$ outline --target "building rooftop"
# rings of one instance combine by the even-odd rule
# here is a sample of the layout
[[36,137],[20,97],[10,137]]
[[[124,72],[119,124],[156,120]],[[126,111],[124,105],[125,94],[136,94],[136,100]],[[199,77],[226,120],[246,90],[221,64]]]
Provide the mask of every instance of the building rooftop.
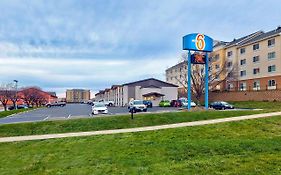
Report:
[[160,87],[179,87],[173,84],[169,83],[153,78],[148,78],[150,79],[146,79],[142,80],[129,83],[123,84],[123,86],[134,86],[149,87],[153,86]]
[[280,35],[281,31],[281,27],[280,26],[275,29],[268,32],[263,32],[260,34],[246,41],[240,43],[241,47],[243,45],[245,45],[259,41],[265,39],[278,35]]
[[226,45],[226,49],[227,48],[234,46],[240,45],[242,43],[246,42],[255,37],[264,33],[263,31],[258,31],[253,33],[252,33],[248,35],[237,39],[232,39],[234,40],[230,42]]

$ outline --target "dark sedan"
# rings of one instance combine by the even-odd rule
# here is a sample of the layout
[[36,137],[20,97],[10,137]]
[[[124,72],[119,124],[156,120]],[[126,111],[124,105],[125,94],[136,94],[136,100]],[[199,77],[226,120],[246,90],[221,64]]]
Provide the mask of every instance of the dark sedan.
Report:
[[144,99],[143,104],[147,106],[147,108],[152,108],[152,106],[153,106],[151,101],[149,100],[145,100]]
[[234,109],[234,106],[226,102],[222,101],[217,101],[219,102],[215,102],[211,103],[210,107],[217,110],[233,109]]
[[[26,105],[19,105],[18,104],[17,109],[27,109],[29,107]],[[13,106],[8,107],[9,110],[14,110],[16,108]]]

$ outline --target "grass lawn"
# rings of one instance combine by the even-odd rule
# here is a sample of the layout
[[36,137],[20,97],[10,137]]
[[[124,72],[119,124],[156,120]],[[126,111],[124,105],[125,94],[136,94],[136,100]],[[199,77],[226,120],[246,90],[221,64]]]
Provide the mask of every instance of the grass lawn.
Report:
[[42,122],[26,123],[16,124],[0,125],[0,137],[8,136],[31,135],[41,134],[73,132],[102,130],[113,129],[129,128],[145,126],[149,126],[166,124],[195,121],[210,119],[230,117],[245,115],[261,113],[266,111],[202,111],[200,112],[178,112],[172,113],[150,114],[145,114],[135,115],[134,119],[132,120],[129,115],[122,116],[104,117],[99,118],[77,119],[73,120],[51,121]]
[[54,139],[39,141],[34,141],[7,143],[0,144],[0,157],[1,163],[0,170],[0,174],[16,174],[27,175],[48,174],[52,175],[57,174],[63,175],[104,174],[158,174],[160,175],[167,174],[243,174],[247,175],[254,174],[281,174],[281,117],[268,118],[201,126],[162,130],[160,131],[97,136],[73,138]]
[[264,102],[250,101],[246,101],[244,102],[231,102],[235,107],[240,108],[248,108],[263,109],[279,111],[281,111],[281,102]]
[[29,108],[27,109],[20,109],[8,111],[1,111],[0,114],[0,118],[3,118],[13,114],[15,114],[26,111],[35,109],[33,108]]

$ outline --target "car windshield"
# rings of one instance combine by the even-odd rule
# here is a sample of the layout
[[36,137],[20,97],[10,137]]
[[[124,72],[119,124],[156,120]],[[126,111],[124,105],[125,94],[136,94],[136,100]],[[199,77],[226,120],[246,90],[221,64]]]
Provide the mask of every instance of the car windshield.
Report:
[[105,104],[101,103],[98,103],[93,106],[95,107],[105,107]]
[[226,102],[221,102],[221,104],[226,105],[230,105]]
[[143,101],[139,100],[138,101],[134,101],[133,104],[135,105],[139,105],[143,104]]

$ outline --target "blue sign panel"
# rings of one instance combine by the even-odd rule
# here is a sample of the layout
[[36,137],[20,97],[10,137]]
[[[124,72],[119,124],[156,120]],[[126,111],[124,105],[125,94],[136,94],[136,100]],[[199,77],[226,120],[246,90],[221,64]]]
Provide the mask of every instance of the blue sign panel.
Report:
[[206,64],[206,55],[201,54],[197,53],[193,54],[191,56],[191,63],[194,64]]
[[206,35],[198,33],[192,33],[194,34],[190,34],[183,37],[183,50],[190,50],[197,51],[208,52],[212,52],[213,50],[213,39]]

